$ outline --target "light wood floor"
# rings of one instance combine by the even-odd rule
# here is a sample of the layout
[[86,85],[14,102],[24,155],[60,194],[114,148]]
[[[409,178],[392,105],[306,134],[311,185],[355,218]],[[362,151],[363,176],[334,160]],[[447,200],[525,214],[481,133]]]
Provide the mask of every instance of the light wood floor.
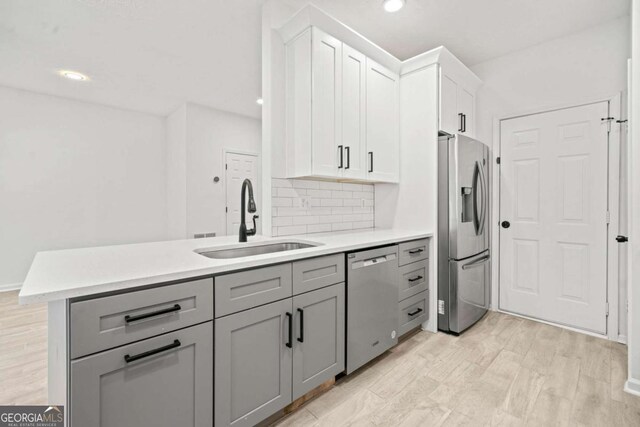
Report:
[[[419,332],[356,373],[342,379],[328,392],[307,403],[291,415],[277,422],[278,426],[332,426],[363,425],[392,426],[519,425],[550,426],[555,425],[640,426],[640,399],[624,393],[622,389],[626,376],[626,346],[503,314],[489,313],[482,321],[459,337]],[[48,404],[46,394],[46,305],[18,306],[16,292],[0,293],[0,404]]]

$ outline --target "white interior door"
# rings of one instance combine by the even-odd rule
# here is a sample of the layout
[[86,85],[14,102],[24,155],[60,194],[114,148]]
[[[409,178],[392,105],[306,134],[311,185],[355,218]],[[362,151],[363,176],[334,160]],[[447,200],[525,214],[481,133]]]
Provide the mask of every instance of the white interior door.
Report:
[[[238,234],[241,215],[240,213],[241,201],[241,190],[243,181],[247,178],[251,180],[254,191],[254,198],[258,207],[260,206],[257,199],[259,195],[258,176],[258,156],[254,154],[245,154],[230,152],[226,152],[226,163],[225,177],[226,189],[226,235],[233,235]],[[253,214],[246,213],[247,228],[252,228],[251,221]],[[246,200],[248,206],[248,195]]]
[[[606,333],[607,299],[607,220],[608,154],[607,124],[600,119],[608,116],[608,101],[501,121],[500,213],[500,309],[603,334]],[[511,224],[505,229],[505,221]]]

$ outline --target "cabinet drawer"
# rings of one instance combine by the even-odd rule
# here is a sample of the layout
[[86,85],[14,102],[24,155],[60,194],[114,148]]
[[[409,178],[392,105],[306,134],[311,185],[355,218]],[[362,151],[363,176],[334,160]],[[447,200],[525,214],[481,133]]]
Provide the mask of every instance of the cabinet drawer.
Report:
[[213,319],[213,282],[211,278],[165,286],[106,297],[72,303],[70,309],[70,327],[71,359],[122,345]]
[[320,257],[306,260],[298,261],[293,263],[293,294],[295,295],[321,288],[326,286],[344,282],[345,274],[345,263],[344,254],[340,254]]
[[289,263],[224,275],[215,277],[215,314],[216,318],[292,296],[292,267]]
[[213,426],[213,321],[204,323],[89,356],[73,361],[70,368],[70,427],[134,426],[139,427],[173,427],[178,426],[209,427]]
[[405,265],[399,268],[399,273],[400,277],[399,282],[399,297],[398,301],[401,301],[409,297],[426,290],[428,287],[428,260],[424,260],[418,262]]
[[399,244],[399,266],[401,266],[418,261],[427,259],[429,250],[428,246],[430,241],[427,239],[412,241]]
[[401,336],[413,329],[428,319],[428,309],[429,293],[428,291],[424,291],[405,300],[399,303],[399,324],[398,335]]

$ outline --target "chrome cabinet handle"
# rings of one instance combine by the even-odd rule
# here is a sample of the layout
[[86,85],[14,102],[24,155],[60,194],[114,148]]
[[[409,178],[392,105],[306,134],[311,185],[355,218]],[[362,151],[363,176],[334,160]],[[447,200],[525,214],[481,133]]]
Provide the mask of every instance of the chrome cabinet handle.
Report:
[[343,168],[343,145],[339,145],[338,147],[339,153],[339,163],[338,168]]
[[423,248],[419,248],[417,249],[409,250],[408,253],[412,255],[414,254],[418,254],[424,251],[424,249]]
[[408,280],[409,282],[413,282],[423,279],[423,276],[420,275],[414,278],[409,278]]
[[373,152],[369,152],[368,155],[369,155],[370,163],[370,167],[368,172],[373,172],[374,168],[373,163]]

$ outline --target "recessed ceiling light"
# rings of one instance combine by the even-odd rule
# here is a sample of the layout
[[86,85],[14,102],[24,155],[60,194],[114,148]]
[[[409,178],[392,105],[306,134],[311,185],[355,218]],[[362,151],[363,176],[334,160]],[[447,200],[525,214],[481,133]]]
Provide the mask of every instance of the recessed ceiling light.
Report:
[[259,105],[263,105],[263,98],[258,98],[256,101],[257,104]]
[[62,70],[58,73],[64,77],[71,80],[78,81],[84,81],[89,80],[87,76],[81,73],[73,71],[67,70]]
[[384,0],[383,2],[383,6],[386,12],[396,12],[400,10],[404,5],[405,4],[405,0]]

